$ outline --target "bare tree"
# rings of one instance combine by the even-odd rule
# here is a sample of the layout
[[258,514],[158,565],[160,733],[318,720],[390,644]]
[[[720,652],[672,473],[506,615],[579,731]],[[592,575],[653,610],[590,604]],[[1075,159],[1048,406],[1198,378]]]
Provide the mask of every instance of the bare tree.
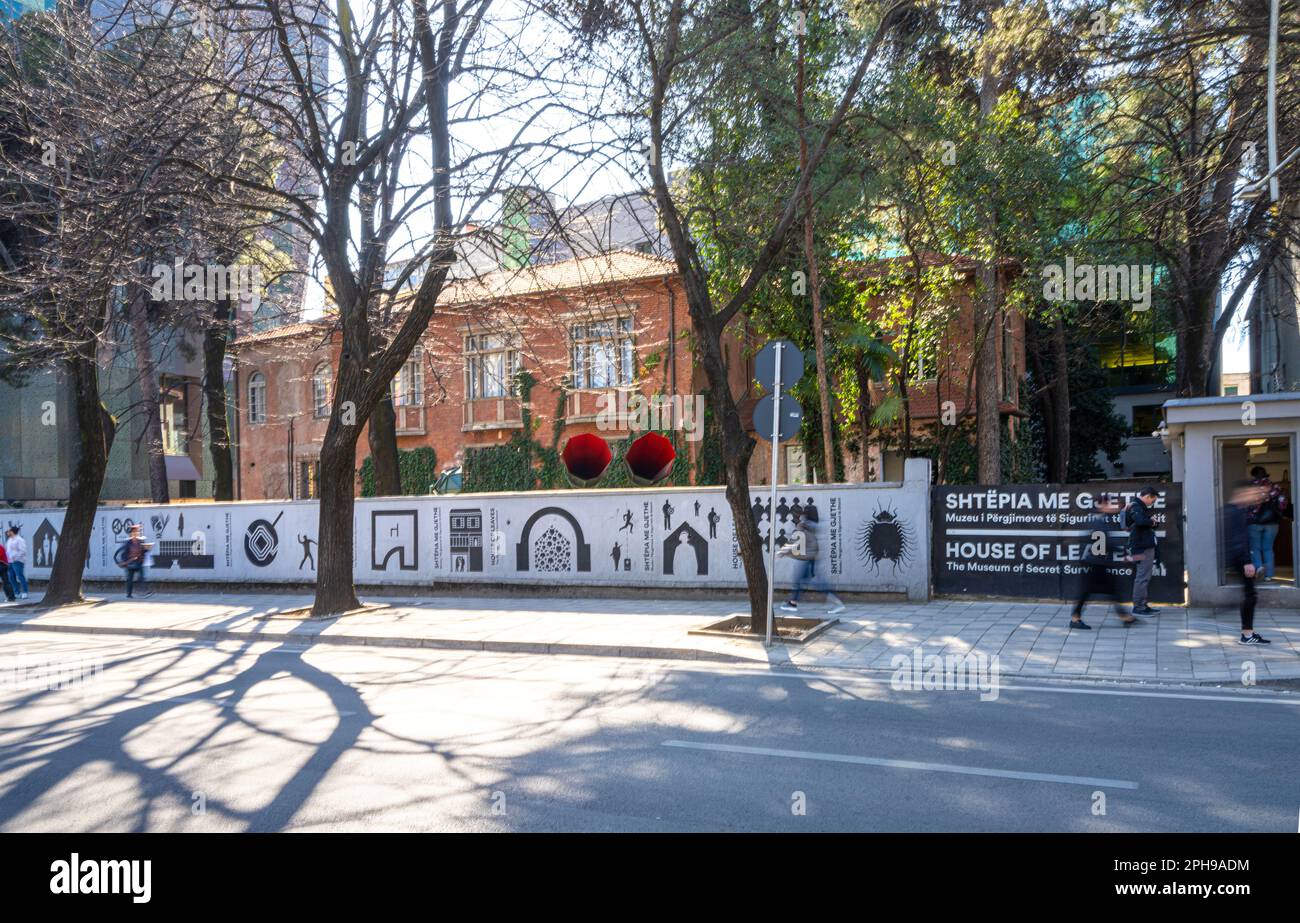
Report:
[[105,406],[100,372],[131,337],[114,322],[118,311],[134,299],[143,283],[144,257],[184,233],[176,219],[192,189],[182,177],[181,163],[209,114],[194,80],[160,80],[158,75],[190,68],[193,45],[161,27],[145,32],[105,28],[84,9],[72,4],[47,14],[24,17],[0,44],[0,130],[4,131],[4,194],[0,201],[0,223],[6,229],[0,292],[8,322],[0,332],[5,374],[20,380],[56,369],[70,386],[73,420],[59,422],[74,429],[69,499],[46,599],[56,605],[78,600],[94,515],[118,423]]
[[528,4],[503,5],[484,0],[405,3],[389,0],[358,9],[346,0],[266,0],[214,6],[213,19],[241,47],[240,93],[301,167],[301,183],[270,186],[227,177],[242,194],[279,197],[272,211],[308,238],[323,268],[330,301],[327,319],[341,346],[329,420],[321,447],[319,554],[315,615],[344,612],[358,607],[353,578],[353,526],[356,449],[364,428],[373,427],[372,451],[391,490],[396,461],[389,397],[392,381],[426,331],[456,260],[468,223],[497,192],[561,161],[579,162],[582,151],[559,140],[582,114],[583,107],[566,105],[560,92],[562,44],[551,41]]

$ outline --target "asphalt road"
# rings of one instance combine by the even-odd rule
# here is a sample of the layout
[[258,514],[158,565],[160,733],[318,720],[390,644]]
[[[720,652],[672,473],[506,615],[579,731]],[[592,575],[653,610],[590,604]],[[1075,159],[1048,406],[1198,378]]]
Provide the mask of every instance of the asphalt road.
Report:
[[[297,649],[273,645],[177,643],[23,631],[0,635],[0,831],[436,830],[441,831],[1296,831],[1300,812],[1300,695],[1289,689],[1063,685],[1009,679],[992,702],[971,691],[894,691],[885,676],[661,661],[358,648]],[[53,690],[37,670],[84,668],[87,681]]]

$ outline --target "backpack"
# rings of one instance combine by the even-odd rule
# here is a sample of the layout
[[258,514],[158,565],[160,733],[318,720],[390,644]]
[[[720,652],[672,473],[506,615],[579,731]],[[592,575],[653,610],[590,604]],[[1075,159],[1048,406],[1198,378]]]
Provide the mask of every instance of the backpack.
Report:
[[802,536],[802,553],[791,553],[798,560],[808,561],[817,559],[819,550],[818,541],[814,532],[811,529],[801,528],[797,530]]

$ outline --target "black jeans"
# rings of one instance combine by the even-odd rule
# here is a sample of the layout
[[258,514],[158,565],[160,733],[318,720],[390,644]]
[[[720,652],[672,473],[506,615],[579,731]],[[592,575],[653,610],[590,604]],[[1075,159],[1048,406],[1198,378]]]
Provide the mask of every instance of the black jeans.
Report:
[[1085,575],[1080,594],[1074,605],[1072,616],[1081,616],[1084,607],[1090,598],[1098,596],[1110,598],[1113,602],[1116,612],[1123,614],[1123,609],[1120,603],[1121,598],[1114,572],[1103,564],[1091,563]]
[[1253,633],[1253,620],[1257,597],[1254,577],[1245,575],[1244,566],[1239,567],[1243,581],[1243,597],[1240,610],[1241,628],[1243,635]]
[[8,566],[6,563],[0,563],[0,587],[2,587],[5,598],[9,601],[15,601],[16,598],[15,591],[9,579]]
[[126,566],[126,594],[128,597],[132,596],[134,583],[138,582],[142,588],[146,588],[147,584],[142,563],[134,563]]

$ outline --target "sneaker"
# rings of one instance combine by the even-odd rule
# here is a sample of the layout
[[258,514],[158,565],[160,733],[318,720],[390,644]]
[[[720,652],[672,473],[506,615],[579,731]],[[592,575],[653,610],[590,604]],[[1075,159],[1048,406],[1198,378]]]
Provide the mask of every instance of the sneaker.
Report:
[[1136,607],[1132,609],[1132,614],[1137,615],[1152,615],[1157,614],[1158,611],[1149,606],[1144,606],[1142,607]]
[[799,612],[797,604],[798,603],[788,602],[779,607],[782,611],[793,612]]
[[1091,626],[1087,624],[1081,619],[1071,619],[1069,627],[1072,629],[1091,630]]
[[828,610],[828,614],[836,614],[846,610],[846,606],[841,600],[836,600]]
[[1252,633],[1250,636],[1242,635],[1239,639],[1238,643],[1251,645],[1268,644],[1272,642],[1263,638],[1257,633]]

